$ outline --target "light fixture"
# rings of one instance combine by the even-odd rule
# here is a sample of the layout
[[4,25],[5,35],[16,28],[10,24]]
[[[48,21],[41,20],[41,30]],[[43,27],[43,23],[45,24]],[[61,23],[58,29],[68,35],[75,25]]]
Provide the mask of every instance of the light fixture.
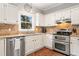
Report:
[[32,8],[29,4],[24,4],[24,10],[28,12],[30,12]]
[[28,4],[27,2],[25,5],[24,3],[24,10],[28,12],[29,13],[35,13],[35,11],[32,5],[32,3]]

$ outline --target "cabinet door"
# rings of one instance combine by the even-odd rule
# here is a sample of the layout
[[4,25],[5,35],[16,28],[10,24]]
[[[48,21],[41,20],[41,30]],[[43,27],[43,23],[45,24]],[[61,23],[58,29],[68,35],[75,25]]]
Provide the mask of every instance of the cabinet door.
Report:
[[72,55],[79,56],[79,41],[77,37],[71,37],[71,39],[70,43],[71,41],[70,46],[70,54]]
[[54,26],[55,24],[55,13],[51,13],[53,14],[49,14],[45,15],[45,26]]
[[4,22],[5,18],[5,10],[4,3],[0,3],[0,23],[4,23],[5,21]]
[[0,56],[5,56],[5,40],[4,39],[0,39],[0,48],[1,46],[0,51]]
[[33,52],[34,50],[34,39],[30,36],[28,37],[26,37],[25,42],[25,47],[26,55],[27,55]]
[[2,7],[3,7],[1,3],[0,4],[0,23],[1,23],[3,18],[2,17]]
[[47,48],[53,49],[53,35],[49,34],[46,35],[45,43],[44,43]]
[[45,26],[45,19],[43,14],[40,14],[40,16],[39,23],[40,21],[39,25],[41,26]]
[[65,18],[70,18],[70,13],[71,9],[69,8],[67,9],[62,10],[62,17]]
[[37,13],[36,16],[36,26],[44,26],[45,24],[45,22],[44,15],[40,13]]
[[55,18],[56,20],[60,20],[62,17],[62,10],[60,11],[55,12]]
[[72,8],[71,11],[71,18],[72,24],[79,24],[79,7],[75,7],[77,8]]
[[18,18],[17,20],[18,16],[18,11],[16,6],[9,4],[5,4],[7,5],[6,10],[6,20],[7,18],[6,23],[13,24],[17,24]]
[[39,13],[36,13],[36,18],[35,16],[36,20],[35,18],[36,22],[35,20],[36,26],[39,26]]
[[36,45],[34,45],[35,49],[39,49],[43,47],[43,44],[42,35],[37,35],[35,36],[35,40],[34,44]]

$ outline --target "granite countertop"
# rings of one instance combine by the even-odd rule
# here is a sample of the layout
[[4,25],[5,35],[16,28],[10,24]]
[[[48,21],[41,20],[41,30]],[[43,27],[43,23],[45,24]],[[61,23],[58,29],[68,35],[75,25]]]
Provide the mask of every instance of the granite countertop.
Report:
[[25,34],[21,33],[13,34],[8,34],[0,35],[0,39],[1,38],[13,37],[24,36],[28,36],[39,35],[47,34],[51,34],[52,36],[52,33],[36,33],[32,32],[34,33],[23,33]]
[[24,36],[29,36],[38,35],[45,34],[43,33],[28,33],[24,34],[17,34],[5,35],[0,35],[0,39],[1,38],[13,37]]
[[79,37],[79,34],[72,34],[71,37]]

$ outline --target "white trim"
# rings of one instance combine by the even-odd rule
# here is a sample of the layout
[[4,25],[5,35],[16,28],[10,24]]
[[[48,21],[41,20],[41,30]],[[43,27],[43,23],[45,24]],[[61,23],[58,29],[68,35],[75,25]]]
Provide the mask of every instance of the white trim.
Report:
[[[18,21],[19,29],[19,31],[24,31],[22,32],[29,31],[34,31],[35,26],[34,22],[34,18],[33,14],[27,13],[26,11],[22,10],[23,11],[19,11],[19,17],[18,15],[19,19],[19,23]],[[20,15],[23,15],[32,16],[32,29],[21,29],[21,23],[20,19],[21,19]]]

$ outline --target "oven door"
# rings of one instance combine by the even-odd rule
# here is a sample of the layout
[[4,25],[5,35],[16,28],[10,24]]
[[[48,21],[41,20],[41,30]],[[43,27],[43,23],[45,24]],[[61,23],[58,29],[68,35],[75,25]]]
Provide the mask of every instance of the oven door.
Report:
[[67,55],[69,55],[69,43],[61,42],[56,42],[55,40],[54,45],[54,50],[58,51],[59,52],[63,53]]

